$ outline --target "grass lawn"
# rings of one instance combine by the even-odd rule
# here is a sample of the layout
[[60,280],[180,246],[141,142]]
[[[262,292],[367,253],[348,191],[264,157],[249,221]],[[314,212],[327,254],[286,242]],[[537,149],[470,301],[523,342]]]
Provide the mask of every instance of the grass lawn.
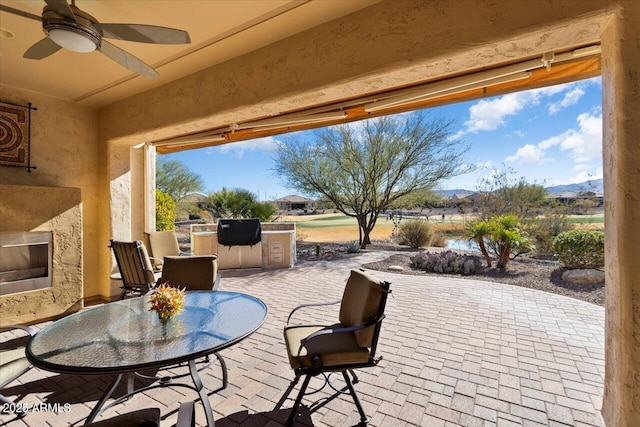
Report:
[[[324,243],[328,242],[345,243],[359,238],[357,223],[355,218],[347,216],[341,213],[332,213],[330,214],[295,216],[282,217],[281,221],[292,222],[296,224],[298,239],[302,241]],[[465,218],[460,215],[448,215],[445,222],[441,223],[438,216],[430,217],[436,229],[449,236],[454,235],[460,235],[464,233],[465,223],[473,219],[470,214]],[[591,216],[573,216],[568,218],[570,222],[581,228],[598,229],[604,228],[604,218],[601,214]],[[380,216],[371,236],[371,240],[387,240],[393,235],[394,224],[384,216]]]
[[356,222],[355,218],[340,214],[337,214],[333,216],[325,216],[309,220],[293,220],[296,224],[297,228],[308,228],[312,229],[317,228],[336,227],[345,226],[351,226],[357,223]]
[[[359,233],[356,219],[340,213],[334,214],[295,216],[284,217],[282,220],[295,223],[298,239],[302,241],[324,243],[329,242],[344,243],[359,239]],[[371,235],[371,240],[385,240],[391,237],[393,229],[393,222],[387,221],[385,217],[381,215]]]
[[604,224],[604,216],[600,215],[596,215],[592,216],[573,216],[568,218],[569,223],[580,224]]

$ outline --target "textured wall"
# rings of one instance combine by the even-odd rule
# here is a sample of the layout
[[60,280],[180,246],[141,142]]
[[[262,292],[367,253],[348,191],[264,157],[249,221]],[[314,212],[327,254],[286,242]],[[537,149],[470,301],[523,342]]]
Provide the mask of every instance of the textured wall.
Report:
[[[31,163],[38,168],[29,173],[25,169],[0,166],[0,183],[5,184],[56,187],[75,187],[80,188],[82,195],[84,254],[84,268],[85,296],[90,297],[98,294],[100,280],[106,281],[108,277],[108,260],[105,256],[108,244],[108,191],[103,179],[107,164],[99,146],[97,112],[90,108],[38,94],[6,86],[0,85],[0,99],[6,102],[25,105],[29,101],[39,110],[32,112],[31,123]],[[2,228],[13,229],[12,225],[2,218]],[[5,201],[0,198],[0,204],[4,205]]]
[[218,126],[329,102],[443,75],[529,57],[551,50],[596,42],[602,27],[603,12],[611,1],[603,0],[577,1],[537,0],[517,1],[470,1],[460,2],[447,0],[407,1],[382,1],[370,7],[163,86],[113,104],[101,110],[101,135],[108,140],[127,139],[132,144]]
[[78,188],[0,185],[0,219],[0,231],[53,231],[52,287],[0,296],[0,311],[3,324],[28,323],[76,311],[83,307],[82,228],[81,192]]
[[606,231],[605,242],[606,280],[606,364],[603,415],[608,426],[632,427],[640,426],[640,265],[639,261],[640,247],[640,2],[628,2],[617,12],[602,37],[603,87],[603,112],[605,215]]

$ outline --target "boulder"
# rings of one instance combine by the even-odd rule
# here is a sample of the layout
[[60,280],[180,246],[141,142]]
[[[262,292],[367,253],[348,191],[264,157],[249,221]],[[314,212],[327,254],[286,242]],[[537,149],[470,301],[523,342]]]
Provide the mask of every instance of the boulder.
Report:
[[390,271],[404,271],[404,267],[396,265],[391,265],[393,266],[389,266],[388,269]]
[[605,274],[603,271],[594,269],[577,269],[575,270],[571,270],[565,271],[562,275],[562,280],[567,281],[572,283],[585,284],[597,284],[605,282]]

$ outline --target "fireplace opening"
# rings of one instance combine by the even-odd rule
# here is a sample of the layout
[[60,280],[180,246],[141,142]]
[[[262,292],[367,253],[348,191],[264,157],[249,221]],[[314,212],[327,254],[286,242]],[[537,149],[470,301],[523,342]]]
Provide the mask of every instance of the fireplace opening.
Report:
[[51,287],[52,249],[52,232],[9,232],[0,234],[0,295],[4,295],[44,288]]

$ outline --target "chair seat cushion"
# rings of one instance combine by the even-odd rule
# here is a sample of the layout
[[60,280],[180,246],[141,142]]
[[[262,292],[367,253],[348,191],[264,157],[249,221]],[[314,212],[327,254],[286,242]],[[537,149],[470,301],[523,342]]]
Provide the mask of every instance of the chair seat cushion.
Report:
[[339,324],[328,326],[295,326],[286,328],[284,333],[287,350],[291,366],[295,369],[302,367],[313,367],[311,361],[314,356],[320,356],[323,367],[329,367],[350,364],[368,363],[369,359],[369,352],[368,348],[359,347],[357,343],[355,335],[351,332],[322,335],[314,338],[305,345],[301,350],[299,356],[297,356],[301,341],[313,333],[320,330],[327,329],[340,328],[345,326]]
[[8,381],[25,371],[29,368],[30,364],[26,357],[24,347],[0,352],[0,385],[4,385]]

